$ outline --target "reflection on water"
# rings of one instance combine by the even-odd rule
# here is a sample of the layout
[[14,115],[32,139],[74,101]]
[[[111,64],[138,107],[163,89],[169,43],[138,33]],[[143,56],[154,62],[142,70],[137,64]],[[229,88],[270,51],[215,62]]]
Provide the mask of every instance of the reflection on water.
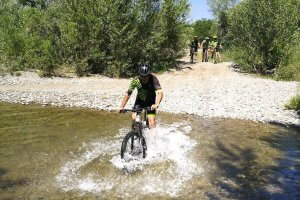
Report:
[[122,139],[129,130],[130,126],[130,119],[128,115],[91,110],[58,108],[35,106],[26,106],[6,104],[0,104],[0,199],[113,199],[117,198],[134,199],[169,199],[174,198],[183,199],[300,199],[300,139],[297,130],[240,120],[204,119],[194,116],[181,115],[159,114],[159,125],[154,136],[146,132],[146,139],[148,143],[148,153],[146,159],[127,163],[121,160],[119,154]]

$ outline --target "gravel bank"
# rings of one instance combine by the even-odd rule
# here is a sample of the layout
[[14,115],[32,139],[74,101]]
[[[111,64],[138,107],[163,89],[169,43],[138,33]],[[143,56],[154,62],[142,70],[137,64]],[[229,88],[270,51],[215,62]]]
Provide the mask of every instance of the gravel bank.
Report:
[[[296,112],[285,110],[284,105],[287,101],[299,91],[299,82],[286,82],[263,79],[253,77],[236,73],[229,69],[230,63],[225,63],[214,65],[210,63],[200,63],[186,66],[189,67],[178,71],[172,71],[158,76],[164,91],[164,98],[160,110],[172,113],[180,113],[195,114],[204,117],[215,117],[244,119],[263,122],[273,122],[283,124],[299,125],[299,119]],[[114,110],[118,108],[125,92],[129,84],[129,80],[123,79],[110,79],[105,77],[71,78],[40,78],[34,73],[28,72],[19,77],[14,77],[10,76],[0,77],[0,101],[14,103],[28,104],[35,103],[46,105],[74,107],[82,107],[109,110]],[[133,106],[134,98],[131,98],[127,107]]]

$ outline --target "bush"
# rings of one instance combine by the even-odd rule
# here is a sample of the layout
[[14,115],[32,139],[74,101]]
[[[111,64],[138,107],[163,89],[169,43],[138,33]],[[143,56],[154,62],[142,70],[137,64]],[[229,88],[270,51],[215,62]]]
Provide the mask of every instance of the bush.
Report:
[[17,72],[14,73],[14,75],[18,77],[22,75],[22,73],[17,71]]
[[300,110],[300,95],[298,95],[294,97],[290,99],[290,100],[285,106],[286,108],[292,110],[296,110],[296,111]]
[[233,57],[235,62],[244,67],[244,70],[251,72],[256,72],[264,74],[269,70],[275,69],[282,65],[287,65],[291,53],[291,49],[295,44],[297,35],[299,16],[296,4],[293,0],[245,0],[240,2],[237,6],[228,12],[228,20],[229,24],[227,38],[230,42],[233,53]]
[[194,36],[198,36],[200,40],[204,40],[206,36],[207,37],[210,37],[217,34],[217,31],[214,30],[214,25],[217,23],[213,20],[209,19],[200,19],[202,20],[198,20],[192,24],[193,30],[193,34]]
[[300,38],[298,35],[298,40],[297,45],[293,46],[295,47],[291,49],[291,55],[289,55],[289,59],[287,64],[281,64],[276,73],[276,79],[281,80],[291,80],[300,81]]
[[229,49],[225,49],[227,50],[222,50],[221,54],[222,58],[222,61],[225,62],[229,62],[233,60],[233,58],[232,51]]
[[74,66],[78,75],[82,76],[88,73],[98,73],[110,76],[132,76],[137,70],[139,63],[147,61],[154,66],[154,71],[173,67],[177,58],[182,55],[186,43],[188,26],[187,19],[189,8],[188,0],[159,0],[151,1],[95,0],[91,1],[73,0],[32,1],[22,0],[17,1],[11,0],[2,0],[0,4],[0,41],[1,63],[14,71],[14,66],[21,68],[34,68],[42,70],[44,75],[51,75],[59,66]]

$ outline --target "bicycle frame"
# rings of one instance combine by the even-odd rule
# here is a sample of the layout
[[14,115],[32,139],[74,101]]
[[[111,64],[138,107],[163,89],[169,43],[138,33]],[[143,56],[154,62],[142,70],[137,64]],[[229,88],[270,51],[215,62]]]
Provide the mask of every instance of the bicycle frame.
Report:
[[[141,129],[148,127],[149,129],[148,116],[147,118],[148,110],[152,109],[149,107],[146,108],[138,108],[128,109],[124,109],[123,112],[134,112],[136,113],[136,117],[133,123],[132,129],[133,131],[138,133],[139,132],[143,130]],[[143,117],[141,120],[141,115],[143,112]]]

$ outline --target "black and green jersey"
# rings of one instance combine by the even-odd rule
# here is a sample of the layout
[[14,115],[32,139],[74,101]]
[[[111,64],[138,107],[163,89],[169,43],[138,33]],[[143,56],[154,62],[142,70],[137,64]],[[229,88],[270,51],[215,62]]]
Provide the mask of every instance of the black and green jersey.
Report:
[[218,40],[216,48],[221,48],[221,42],[219,41]]
[[202,44],[203,48],[208,48],[210,44],[211,43],[207,40],[204,40]]
[[214,48],[218,47],[217,46],[217,41],[213,41],[209,44]]
[[137,88],[138,94],[137,92],[136,102],[140,102],[146,105],[150,105],[155,104],[156,95],[156,91],[161,89],[160,83],[159,82],[156,76],[155,76],[151,74],[150,75],[148,82],[145,84],[143,84],[139,77],[134,78],[130,83],[130,85],[128,91],[128,95],[131,95],[135,88]]
[[192,41],[191,40],[190,46],[193,48],[198,48],[198,43],[199,43],[197,39]]

